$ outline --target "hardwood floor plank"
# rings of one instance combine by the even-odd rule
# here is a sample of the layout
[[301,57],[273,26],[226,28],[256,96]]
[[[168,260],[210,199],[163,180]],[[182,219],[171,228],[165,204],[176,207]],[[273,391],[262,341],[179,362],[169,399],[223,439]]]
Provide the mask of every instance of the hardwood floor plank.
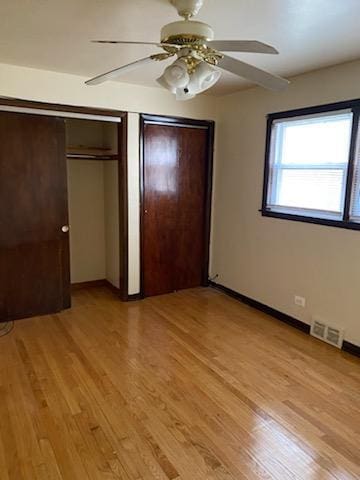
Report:
[[50,442],[47,438],[39,439],[40,448],[42,453],[44,463],[38,467],[39,469],[45,479],[54,480],[62,480],[63,478],[60,471],[55,455],[54,451]]
[[14,330],[0,340],[0,480],[319,480],[354,480],[360,478],[360,361],[287,326],[214,290],[202,288],[147,299],[141,302],[121,303],[106,286],[74,291],[73,308],[56,315],[17,321]]

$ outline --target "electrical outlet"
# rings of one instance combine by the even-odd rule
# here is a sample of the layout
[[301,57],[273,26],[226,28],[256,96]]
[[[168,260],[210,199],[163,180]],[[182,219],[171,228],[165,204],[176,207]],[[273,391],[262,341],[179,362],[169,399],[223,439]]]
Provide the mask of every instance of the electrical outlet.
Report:
[[219,276],[219,274],[216,274],[210,277],[209,278],[210,281],[215,281]]
[[303,297],[296,295],[295,294],[294,301],[295,305],[305,308],[306,304],[306,299]]

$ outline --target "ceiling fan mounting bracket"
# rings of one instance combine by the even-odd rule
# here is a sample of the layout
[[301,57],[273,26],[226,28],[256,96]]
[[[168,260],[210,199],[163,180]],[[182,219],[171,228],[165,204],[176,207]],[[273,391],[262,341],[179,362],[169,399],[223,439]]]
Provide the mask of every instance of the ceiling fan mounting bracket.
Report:
[[183,17],[186,21],[187,20],[197,15],[203,5],[204,1],[205,0],[170,0],[171,4],[177,9],[179,16]]

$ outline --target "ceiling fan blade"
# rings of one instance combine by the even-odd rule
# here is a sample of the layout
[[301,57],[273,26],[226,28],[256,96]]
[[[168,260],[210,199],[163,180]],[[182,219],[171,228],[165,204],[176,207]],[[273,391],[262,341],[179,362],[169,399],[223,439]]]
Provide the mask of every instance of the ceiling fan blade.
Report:
[[219,61],[219,67],[234,74],[247,79],[267,89],[275,91],[282,91],[289,85],[289,81],[280,77],[269,73],[265,71],[246,63],[241,61],[225,55],[224,58]]
[[120,67],[95,77],[85,82],[88,85],[97,85],[106,81],[108,81],[116,78],[127,72],[149,63],[153,62],[153,60],[150,56],[145,58],[141,59],[126,65]]
[[219,41],[212,41],[208,42],[208,46],[216,50],[226,52],[247,52],[254,53],[275,54],[280,53],[273,47],[264,43],[257,41],[225,40],[221,40]]
[[177,45],[159,42],[145,42],[129,41],[125,41],[105,40],[92,40],[92,43],[107,44],[114,44],[135,45],[148,45],[161,47],[164,46],[174,47],[178,47]]

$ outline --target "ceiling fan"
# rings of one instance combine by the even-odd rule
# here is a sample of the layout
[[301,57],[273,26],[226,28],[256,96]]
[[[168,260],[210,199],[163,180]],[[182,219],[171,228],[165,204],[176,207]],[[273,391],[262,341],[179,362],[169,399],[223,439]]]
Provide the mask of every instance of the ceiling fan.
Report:
[[287,87],[288,81],[244,62],[224,54],[223,52],[242,52],[272,54],[278,54],[277,50],[273,47],[258,41],[227,40],[214,40],[214,31],[208,24],[192,19],[199,11],[205,0],[169,0],[175,7],[183,20],[165,25],[162,29],[160,42],[147,42],[96,40],[95,43],[108,44],[125,44],[152,45],[162,48],[164,52],[154,54],[95,77],[87,81],[86,85],[96,85],[116,78],[129,71],[155,61],[162,61],[177,56],[176,61],[166,68],[163,75],[156,81],[162,86],[175,94],[178,100],[188,100],[210,88],[219,80],[221,73],[217,67],[244,78],[265,88],[275,91],[280,91]]

